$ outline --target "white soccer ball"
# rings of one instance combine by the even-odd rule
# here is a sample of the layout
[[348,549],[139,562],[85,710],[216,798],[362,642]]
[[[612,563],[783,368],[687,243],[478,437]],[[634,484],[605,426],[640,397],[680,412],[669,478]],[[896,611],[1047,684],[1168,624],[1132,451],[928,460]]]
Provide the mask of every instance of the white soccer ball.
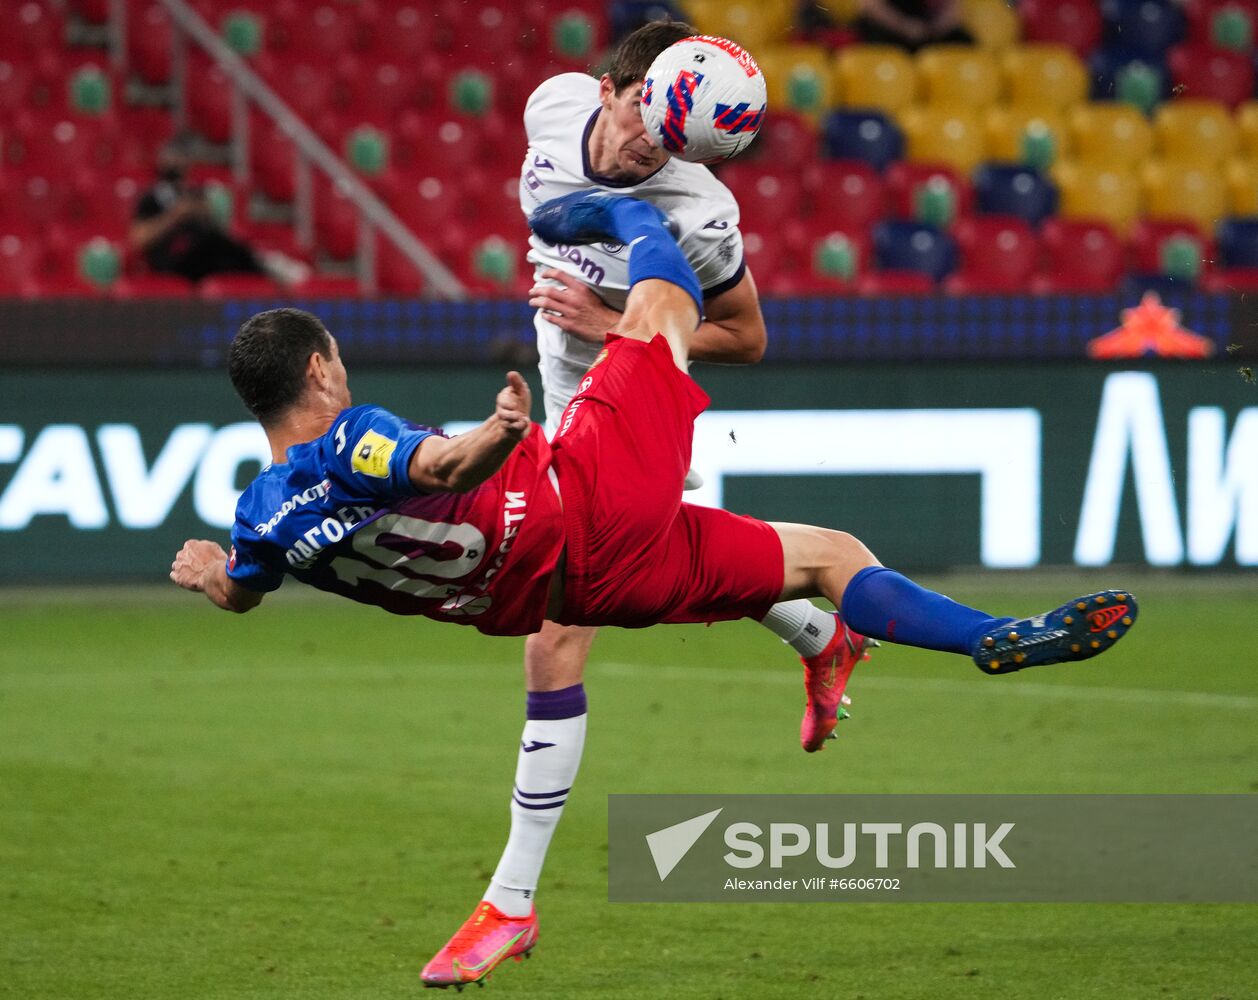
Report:
[[735,156],[753,141],[763,121],[767,106],[765,78],[750,53],[732,41],[714,36],[693,36],[674,43],[657,56],[646,74],[640,110],[651,140],[670,153],[690,162],[713,163]]

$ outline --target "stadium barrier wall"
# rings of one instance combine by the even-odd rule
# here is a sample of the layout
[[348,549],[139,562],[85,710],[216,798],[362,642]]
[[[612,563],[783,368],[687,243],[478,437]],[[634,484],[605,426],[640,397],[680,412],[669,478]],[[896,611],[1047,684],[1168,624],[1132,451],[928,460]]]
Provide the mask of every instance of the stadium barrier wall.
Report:
[[[1053,364],[780,364],[746,368],[696,366],[695,375],[714,401],[696,426],[695,463],[708,481],[694,499],[777,520],[814,522],[853,530],[886,564],[914,570],[978,566],[1009,568],[1126,564],[1188,569],[1258,566],[1258,389],[1227,360],[1211,364],[1161,363],[1125,366],[1080,362]],[[268,458],[264,438],[238,403],[222,370],[135,368],[98,371],[0,368],[0,583],[164,580],[172,555],[187,536],[227,540],[236,495]],[[350,363],[355,400],[376,402],[426,424],[478,420],[488,412],[501,381],[497,365],[384,367]]]

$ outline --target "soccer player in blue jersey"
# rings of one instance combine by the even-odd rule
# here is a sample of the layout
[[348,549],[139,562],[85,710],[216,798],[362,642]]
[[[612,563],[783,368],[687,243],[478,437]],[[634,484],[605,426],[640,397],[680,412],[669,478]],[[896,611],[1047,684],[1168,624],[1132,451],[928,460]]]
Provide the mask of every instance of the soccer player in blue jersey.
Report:
[[[584,194],[546,203],[531,222],[546,239],[571,245],[613,239],[630,248],[631,291],[623,321],[566,409],[551,443],[530,420],[530,391],[518,373],[510,372],[485,423],[452,439],[373,406],[353,406],[335,341],[316,318],[296,310],[272,310],[247,320],[233,343],[229,363],[233,383],[268,435],[274,461],[246,490],[239,501],[230,554],[206,540],[187,541],[172,565],[171,579],[231,611],[249,611],[287,575],[386,610],[473,625],[490,634],[530,634],[546,619],[564,624],[633,626],[764,617],[777,601],[825,596],[860,635],[969,656],[988,674],[1089,657],[1109,649],[1135,623],[1136,603],[1126,590],[1087,595],[1040,615],[1016,621],[960,605],[879,564],[861,542],[846,533],[806,525],[774,524],[681,502],[694,419],[708,400],[686,373],[689,341],[698,324],[702,300],[699,284],[656,208],[631,198]],[[424,969],[425,984],[443,987],[481,980],[503,960],[529,951],[537,941],[536,913],[511,917],[486,900],[465,925],[455,960]],[[841,692],[847,673],[833,679]]]

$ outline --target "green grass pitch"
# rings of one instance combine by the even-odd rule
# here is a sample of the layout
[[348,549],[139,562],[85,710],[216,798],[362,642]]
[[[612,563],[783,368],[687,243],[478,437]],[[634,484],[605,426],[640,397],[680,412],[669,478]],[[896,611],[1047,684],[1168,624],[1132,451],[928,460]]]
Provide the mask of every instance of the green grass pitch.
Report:
[[[192,596],[170,591],[6,592],[0,604],[0,996],[33,1000],[417,997],[419,968],[469,913],[493,867],[506,832],[508,795],[522,718],[520,644],[301,593],[294,584],[253,614],[237,619]],[[933,581],[959,598],[1024,615],[1116,579],[1142,596],[1142,621],[1114,653],[1088,663],[989,679],[960,658],[886,647],[852,677],[853,718],[826,752],[808,757],[798,749],[799,673],[789,650],[750,623],[603,634],[587,677],[592,716],[584,766],[555,841],[540,895],[542,940],[532,960],[500,969],[485,996],[649,998],[1227,998],[1258,997],[1258,905],[610,905],[606,900],[606,797],[609,792],[1258,792],[1258,584],[1252,576],[1131,578],[1117,572],[1104,578],[1035,576]]]

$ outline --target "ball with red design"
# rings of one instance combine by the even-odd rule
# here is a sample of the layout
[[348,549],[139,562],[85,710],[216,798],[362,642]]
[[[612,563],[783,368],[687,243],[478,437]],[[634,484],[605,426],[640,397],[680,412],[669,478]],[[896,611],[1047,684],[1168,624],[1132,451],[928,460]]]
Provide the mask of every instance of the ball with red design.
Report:
[[762,124],[766,110],[766,87],[764,77],[750,53],[730,40],[711,36],[693,36],[672,44],[655,59],[646,74],[640,111],[651,140],[673,155],[692,162],[714,162],[736,156],[752,142]]

